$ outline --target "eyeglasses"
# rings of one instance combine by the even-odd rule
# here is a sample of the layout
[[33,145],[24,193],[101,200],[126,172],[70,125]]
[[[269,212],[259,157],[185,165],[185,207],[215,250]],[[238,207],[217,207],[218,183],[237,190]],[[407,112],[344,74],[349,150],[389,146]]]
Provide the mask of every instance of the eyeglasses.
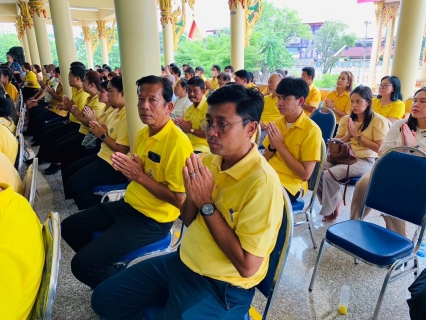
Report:
[[223,134],[230,126],[239,123],[243,123],[247,121],[252,121],[249,119],[244,119],[240,121],[233,123],[226,123],[218,121],[214,121],[205,119],[200,122],[200,126],[206,133],[210,131],[212,128],[215,132]]
[[380,84],[379,88],[381,88],[385,89],[393,85],[391,84]]

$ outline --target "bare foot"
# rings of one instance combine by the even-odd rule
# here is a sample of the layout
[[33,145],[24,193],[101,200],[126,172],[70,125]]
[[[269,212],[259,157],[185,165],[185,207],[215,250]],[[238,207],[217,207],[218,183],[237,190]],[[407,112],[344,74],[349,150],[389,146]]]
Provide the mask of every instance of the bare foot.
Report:
[[336,218],[336,214],[334,211],[333,213],[327,216],[324,216],[322,220],[324,222],[332,223],[336,221],[337,217]]

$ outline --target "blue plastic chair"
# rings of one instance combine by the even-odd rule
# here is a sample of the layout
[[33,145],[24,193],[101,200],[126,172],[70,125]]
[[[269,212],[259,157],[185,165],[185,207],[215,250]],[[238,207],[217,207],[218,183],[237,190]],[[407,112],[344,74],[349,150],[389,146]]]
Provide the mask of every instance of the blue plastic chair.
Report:
[[119,194],[119,198],[122,198],[129,183],[123,183],[121,184],[101,185],[93,187],[91,191],[93,194],[100,195],[102,196],[101,203],[104,202],[105,198],[111,194],[116,193],[114,194]]
[[[426,153],[410,147],[396,147],[388,151],[377,160],[373,167],[362,209],[360,220],[351,220],[338,223],[329,227],[322,241],[310,283],[309,290],[312,291],[315,282],[325,245],[327,243],[368,264],[388,269],[372,319],[377,319],[388,283],[414,272],[416,277],[418,270],[418,259],[416,255],[422,241],[425,229],[426,199],[424,189],[419,187],[409,188],[413,183],[426,180]],[[366,221],[362,221],[366,207],[371,208],[422,227],[416,244],[397,233]],[[412,259],[414,265],[405,270],[401,267]],[[421,156],[404,153],[408,151],[418,152]],[[388,196],[397,193],[397,197]],[[390,174],[390,172],[397,172],[398,174]]]
[[322,132],[322,136],[326,145],[327,145],[328,140],[332,138],[335,130],[336,123],[336,119],[334,114],[332,110],[326,107],[321,107],[316,110],[310,115],[310,119],[316,123],[320,128]]
[[[263,295],[268,300],[264,309],[263,316],[261,316],[257,310],[252,307],[243,318],[242,320],[250,320],[250,314],[253,317],[266,319],[269,311],[272,307],[274,303],[276,295],[275,288],[280,282],[289,251],[293,234],[293,213],[291,207],[291,203],[287,193],[283,187],[284,206],[284,210],[282,224],[279,231],[276,244],[270,256],[268,272],[265,277],[256,287]],[[162,306],[156,306],[152,307],[146,308],[143,311],[143,320],[154,320],[164,307]]]
[[308,187],[312,192],[309,204],[305,209],[305,202],[300,198],[295,201],[291,203],[294,215],[298,215],[302,214],[305,215],[306,221],[301,221],[294,224],[295,226],[299,226],[308,224],[313,245],[316,250],[317,245],[314,234],[313,218],[312,215],[314,204],[316,197],[319,184],[322,174],[322,168],[323,168],[326,156],[326,147],[323,139],[321,142],[321,157],[320,162],[317,163],[308,182]]

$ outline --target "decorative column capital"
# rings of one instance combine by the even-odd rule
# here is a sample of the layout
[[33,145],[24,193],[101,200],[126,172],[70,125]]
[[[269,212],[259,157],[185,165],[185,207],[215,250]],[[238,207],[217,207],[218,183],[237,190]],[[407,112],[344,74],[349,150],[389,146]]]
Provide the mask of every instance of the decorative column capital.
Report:
[[172,24],[173,23],[172,8],[172,1],[170,0],[159,0],[159,5],[161,13],[161,20],[160,18],[161,23],[163,26],[168,23]]
[[26,28],[30,28],[30,30],[33,26],[33,20],[31,16],[30,9],[30,8],[27,2],[20,1],[19,3],[18,1],[18,6],[20,7],[21,15],[23,19],[24,27]]
[[84,40],[87,42],[91,42],[91,31],[90,27],[86,26],[82,26],[83,36],[84,34]]
[[106,35],[106,21],[104,20],[98,20],[96,21],[97,25],[97,30],[99,39],[104,38]]
[[20,40],[24,37],[25,33],[25,28],[22,16],[17,16],[15,17],[16,21],[16,26],[18,34],[18,39]]
[[228,0],[229,8],[229,10],[236,9],[241,5],[243,9],[245,9],[247,5],[247,0]]
[[263,7],[262,4],[262,0],[247,0],[246,13],[246,21],[245,30],[246,34],[245,45],[247,48],[250,44],[250,40],[253,32],[253,28],[254,26],[258,21],[260,19]]
[[30,11],[31,17],[34,17],[34,13],[36,13],[40,18],[42,13],[45,19],[46,17],[46,11],[44,8],[44,2],[35,0],[31,0],[27,3],[30,7]]

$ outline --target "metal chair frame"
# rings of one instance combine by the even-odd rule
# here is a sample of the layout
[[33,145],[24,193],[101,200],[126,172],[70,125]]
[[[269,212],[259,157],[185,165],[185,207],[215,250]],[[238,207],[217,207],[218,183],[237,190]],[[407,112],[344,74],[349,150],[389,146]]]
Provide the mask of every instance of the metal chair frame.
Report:
[[17,163],[17,170],[20,176],[22,176],[23,167],[23,163],[25,148],[25,142],[24,137],[22,133],[21,132],[18,136],[19,147]]
[[38,163],[38,159],[37,157],[33,159],[33,161],[32,165],[28,168],[26,175],[23,181],[23,194],[30,204],[32,208],[33,207],[36,194],[37,183]]
[[[351,256],[355,258],[355,264],[357,264],[358,260],[363,262],[369,265],[381,268],[388,268],[379,296],[372,319],[377,320],[381,308],[384,295],[385,295],[388,284],[405,276],[413,272],[416,279],[419,269],[419,262],[416,254],[419,249],[425,232],[426,224],[426,212],[422,220],[420,232],[413,250],[412,253],[405,257],[396,260],[392,265],[388,266],[379,265],[366,261],[353,253],[346,250],[326,239],[326,237],[323,238],[317,258],[309,287],[309,291],[312,291],[319,270],[319,266],[321,262],[324,249],[326,243],[341,250]],[[367,196],[369,191],[375,168],[383,157],[392,152],[410,151],[419,154],[426,159],[426,153],[411,147],[406,147],[395,147],[385,152],[376,162],[373,167],[371,176],[367,188],[366,195],[364,198],[363,205],[360,217],[360,220],[363,220],[366,208],[366,204]],[[413,259],[413,266],[406,269],[403,268],[404,265]],[[393,275],[393,271],[400,271]]]

